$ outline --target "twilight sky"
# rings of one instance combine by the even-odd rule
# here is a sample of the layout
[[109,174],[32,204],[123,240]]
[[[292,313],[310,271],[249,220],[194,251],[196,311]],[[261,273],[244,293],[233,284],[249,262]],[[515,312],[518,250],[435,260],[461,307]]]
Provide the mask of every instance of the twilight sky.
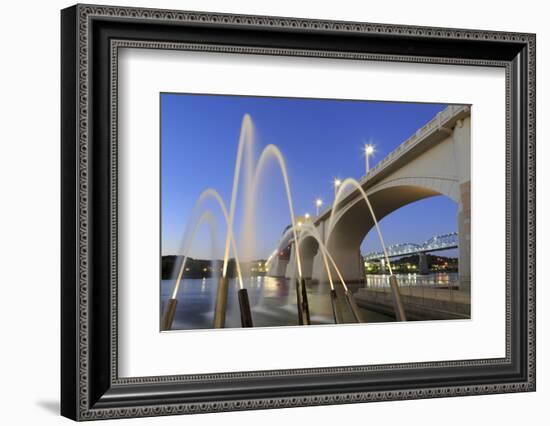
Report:
[[[202,191],[209,187],[218,190],[229,210],[232,183],[241,122],[245,112],[251,115],[256,131],[255,151],[256,157],[267,144],[276,144],[285,156],[296,215],[315,214],[314,200],[319,197],[327,204],[334,198],[333,179],[351,177],[358,179],[365,174],[363,147],[366,142],[374,143],[376,151],[370,159],[371,168],[447,105],[429,104],[230,96],[173,94],[161,94],[161,185],[162,255],[180,253],[183,234],[193,206]],[[457,204],[443,196],[437,196],[408,205],[389,215],[379,223],[387,244],[406,242],[421,243],[436,234],[456,231]],[[270,164],[260,189],[257,204],[256,258],[266,258],[274,250],[284,228],[291,223],[282,178],[275,164]],[[212,256],[210,233],[204,224],[199,228],[189,253],[192,258],[208,258]],[[211,209],[216,220],[218,232],[215,256],[221,259],[225,232],[223,217],[215,204],[208,203],[204,206]],[[380,249],[374,230],[371,230],[361,246],[362,253]],[[238,239],[241,229],[239,201],[236,212],[235,233]],[[441,254],[456,255],[454,251]]]

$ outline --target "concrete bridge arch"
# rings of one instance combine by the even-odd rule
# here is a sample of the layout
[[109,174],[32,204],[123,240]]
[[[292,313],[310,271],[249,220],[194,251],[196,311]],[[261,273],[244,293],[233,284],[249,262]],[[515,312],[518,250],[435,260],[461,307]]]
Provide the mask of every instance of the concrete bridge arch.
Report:
[[[378,220],[411,203],[438,195],[443,195],[457,203],[457,217],[459,240],[459,272],[461,285],[469,285],[470,275],[470,108],[452,106],[439,114],[375,166],[373,170],[359,182],[369,199]],[[314,219],[314,224],[347,282],[364,279],[360,244],[375,224],[366,204],[358,189],[351,189],[343,197],[336,209],[333,231],[328,235],[328,223],[334,206],[331,206]],[[301,250],[304,277],[322,280],[327,280],[322,257],[315,242],[305,238]],[[279,242],[279,249],[287,248],[288,258],[276,258],[269,274],[292,277],[295,266],[292,237],[287,230]]]
[[[358,281],[363,279],[364,270],[360,247],[364,239],[374,226],[374,221],[366,203],[362,197],[357,197],[353,202],[349,203],[338,210],[334,217],[334,226],[329,234],[328,221],[324,222],[322,232],[328,249],[347,281]],[[412,203],[438,195],[443,195],[458,203],[456,198],[457,184],[453,180],[434,178],[413,178],[409,179],[399,179],[391,182],[387,182],[366,192],[378,221],[398,210]],[[317,253],[312,262],[311,274],[310,278],[322,280],[327,279],[321,257]],[[302,253],[302,262],[309,262]],[[382,226],[382,235],[384,230]]]

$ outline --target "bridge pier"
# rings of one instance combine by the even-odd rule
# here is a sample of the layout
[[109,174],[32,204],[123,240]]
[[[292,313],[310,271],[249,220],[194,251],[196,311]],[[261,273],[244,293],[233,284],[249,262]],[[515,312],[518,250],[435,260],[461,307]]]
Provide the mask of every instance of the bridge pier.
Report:
[[384,258],[381,258],[380,261],[380,273],[385,274],[387,270],[386,266],[386,262]]
[[426,275],[430,272],[428,264],[427,257],[426,253],[422,252],[420,253],[419,254],[419,263],[418,270],[419,274]]
[[[364,272],[363,261],[359,247],[355,248],[343,247],[331,247],[329,250],[336,264],[346,283],[351,282],[359,282],[364,280]],[[325,266],[322,254],[319,250],[313,259],[312,278],[321,282],[329,281]],[[339,279],[335,269],[330,265],[331,274],[334,281],[338,283]]]
[[311,278],[320,282],[328,281],[328,277],[327,275],[323,257],[320,251],[314,256],[312,263],[312,271]]
[[313,276],[314,261],[315,257],[319,251],[319,245],[317,241],[313,238],[307,238],[302,241],[300,247],[300,255],[301,263],[302,277],[306,279],[311,279]]
[[459,246],[459,280],[461,290],[470,290],[471,275],[470,262],[470,235],[471,229],[470,222],[471,218],[470,203],[471,189],[470,178],[471,174],[470,165],[471,148],[470,143],[470,118],[468,117],[457,122],[452,135],[453,144],[455,151],[455,161],[459,186],[458,209],[457,220],[458,224]]
[[289,246],[291,247],[290,252],[290,256],[287,264],[286,269],[283,275],[286,278],[292,279],[294,276],[298,277],[298,273],[297,269],[296,260],[295,243],[293,243]]
[[457,216],[459,241],[458,247],[459,249],[459,260],[458,265],[460,289],[466,291],[470,290],[471,285],[470,248],[470,234],[471,230],[470,219],[470,182],[468,181],[460,185],[461,197]]
[[273,277],[284,277],[286,273],[287,266],[289,262],[287,259],[282,258],[278,255],[273,257],[273,259],[269,268],[267,275]]

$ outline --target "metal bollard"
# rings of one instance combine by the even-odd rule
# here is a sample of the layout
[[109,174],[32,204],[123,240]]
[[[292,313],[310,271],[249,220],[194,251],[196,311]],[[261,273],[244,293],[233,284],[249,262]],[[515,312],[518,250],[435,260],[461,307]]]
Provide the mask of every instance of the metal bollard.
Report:
[[296,297],[298,317],[298,321],[299,325],[304,325],[304,323],[302,311],[301,294],[300,285],[300,281],[296,278],[295,283]]
[[300,281],[301,291],[302,312],[303,320],[305,325],[309,325],[311,324],[310,317],[309,306],[307,294],[307,290],[306,286],[305,279],[302,277]]
[[344,292],[349,306],[354,317],[356,321],[356,322],[360,323],[364,322],[362,315],[358,306],[354,298],[352,293],[348,290]]
[[335,289],[331,289],[330,293],[331,295],[331,302],[334,320],[334,324],[339,324],[343,323],[343,320],[341,311],[339,305],[338,306],[337,294]]
[[398,321],[407,321],[406,316],[405,310],[401,298],[401,296],[395,275],[391,275],[389,279],[392,292],[395,313]]
[[238,297],[240,309],[241,317],[241,323],[242,327],[253,327],[252,319],[249,301],[247,290],[243,288],[238,291]]
[[167,331],[171,330],[173,321],[175,315],[177,304],[177,299],[172,299],[172,298],[167,301],[164,311],[161,327],[161,331]]
[[228,287],[229,279],[226,277],[220,277],[218,281],[218,285],[216,299],[213,324],[214,328],[224,328],[225,326],[226,313],[228,292]]

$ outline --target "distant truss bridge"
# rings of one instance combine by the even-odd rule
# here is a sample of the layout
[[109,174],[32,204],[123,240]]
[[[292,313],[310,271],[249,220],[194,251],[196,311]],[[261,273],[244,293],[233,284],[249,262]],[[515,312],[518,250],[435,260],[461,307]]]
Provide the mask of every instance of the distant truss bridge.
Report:
[[[459,247],[458,246],[458,232],[448,233],[449,234],[436,235],[425,242],[420,244],[410,243],[402,243],[388,246],[387,249],[388,253],[388,257],[397,257],[423,253],[440,251]],[[384,258],[384,254],[383,251],[378,251],[369,253],[364,256],[364,261],[369,261],[378,260]]]

